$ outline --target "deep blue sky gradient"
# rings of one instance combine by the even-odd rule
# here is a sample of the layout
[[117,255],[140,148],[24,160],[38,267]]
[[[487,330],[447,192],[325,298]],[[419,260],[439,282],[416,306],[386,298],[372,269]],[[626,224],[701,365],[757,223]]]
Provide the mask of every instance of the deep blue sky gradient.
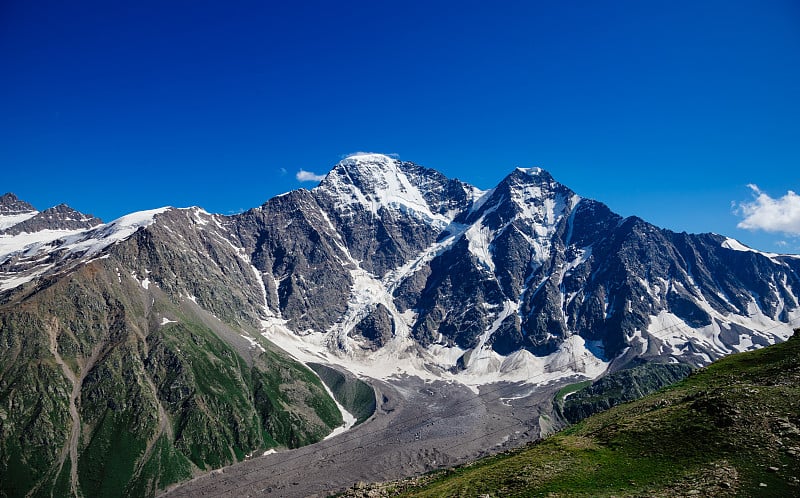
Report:
[[256,206],[278,193],[314,185],[294,179],[299,168],[323,174],[345,154],[357,151],[390,152],[484,188],[491,188],[516,166],[541,166],[579,194],[600,200],[622,215],[638,215],[658,225],[678,231],[723,233],[763,250],[800,252],[799,238],[740,230],[730,203],[750,200],[749,182],[775,197],[800,188],[800,5],[794,0],[720,1],[657,1],[365,2],[49,1],[5,0],[0,3],[0,192],[11,191],[41,209],[63,202],[109,221],[131,211],[160,207],[198,205],[223,215]]

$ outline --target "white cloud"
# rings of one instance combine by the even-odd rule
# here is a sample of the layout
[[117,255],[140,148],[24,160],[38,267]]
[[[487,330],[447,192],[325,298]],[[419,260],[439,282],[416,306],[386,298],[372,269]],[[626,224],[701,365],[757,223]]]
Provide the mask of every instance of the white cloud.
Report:
[[363,156],[368,155],[384,155],[390,157],[394,159],[399,159],[400,155],[397,153],[382,153],[372,152],[359,151],[345,154],[340,157],[343,159],[353,157]]
[[326,175],[321,175],[301,169],[296,174],[296,179],[301,182],[318,182],[324,179]]
[[752,201],[739,203],[733,212],[744,218],[736,227],[749,230],[763,230],[769,232],[779,232],[791,235],[800,235],[800,197],[793,191],[789,190],[783,197],[776,199],[763,192],[754,184],[747,185],[753,192],[754,197]]

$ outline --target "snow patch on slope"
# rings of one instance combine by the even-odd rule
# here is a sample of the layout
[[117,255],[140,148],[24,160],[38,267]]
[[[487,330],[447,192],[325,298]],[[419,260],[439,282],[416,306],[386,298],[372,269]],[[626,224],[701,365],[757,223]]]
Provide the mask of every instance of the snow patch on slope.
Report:
[[111,245],[128,238],[139,229],[153,223],[155,216],[169,209],[165,208],[138,212],[121,217],[113,222],[88,229],[72,230],[52,230],[46,229],[31,233],[24,232],[17,235],[0,234],[0,264],[13,260],[10,271],[0,272],[0,290],[9,290],[28,282],[40,276],[50,269],[71,258],[81,258],[85,261],[92,259],[103,250]]
[[[800,309],[785,312],[788,317],[787,322],[777,320],[764,314],[753,299],[749,306],[749,316],[719,313],[702,300],[698,303],[712,318],[711,323],[705,326],[694,328],[682,321],[680,317],[666,310],[652,316],[643,341],[648,341],[654,338],[661,344],[659,353],[671,355],[676,358],[693,356],[701,359],[703,363],[708,363],[730,353],[747,351],[786,340],[793,334],[793,330],[800,321]],[[734,341],[733,336],[738,336]]]
[[9,290],[29,282],[36,278],[37,278],[44,274],[48,271],[53,268],[54,265],[50,264],[39,267],[32,271],[24,274],[17,274],[0,272],[0,291]]
[[43,252],[48,252],[59,247],[58,241],[67,237],[82,233],[85,230],[51,230],[47,229],[31,233],[24,232],[17,235],[4,234],[0,234],[0,264],[15,256],[30,257]]
[[40,213],[37,211],[32,211],[28,212],[12,214],[0,214],[0,231],[2,231],[12,227],[17,224],[27,220],[35,216]]
[[325,440],[330,439],[345,432],[351,428],[356,424],[357,420],[335,397],[331,390],[324,381],[320,378],[322,385],[330,397],[335,403],[341,414],[343,419],[343,424],[335,429],[323,439]]
[[158,209],[148,210],[129,214],[107,224],[101,225],[90,230],[65,239],[63,248],[67,249],[72,254],[81,254],[85,257],[92,257],[109,246],[128,238],[141,228],[154,224],[155,216],[172,208],[164,207]]
[[751,248],[732,238],[726,238],[726,240],[722,242],[721,246],[735,251],[756,253],[766,257],[775,263],[779,263],[778,257],[800,258],[800,255],[792,254],[780,254],[761,251]]
[[244,334],[240,334],[240,336],[249,342],[251,350],[252,349],[257,349],[261,351],[262,352],[266,352],[266,350],[258,341],[253,338],[249,336]]
[[491,244],[494,234],[490,228],[483,225],[482,222],[483,218],[481,218],[481,222],[473,224],[464,234],[468,242],[468,246],[469,250],[486,269],[492,272],[496,271],[493,259],[491,248]]

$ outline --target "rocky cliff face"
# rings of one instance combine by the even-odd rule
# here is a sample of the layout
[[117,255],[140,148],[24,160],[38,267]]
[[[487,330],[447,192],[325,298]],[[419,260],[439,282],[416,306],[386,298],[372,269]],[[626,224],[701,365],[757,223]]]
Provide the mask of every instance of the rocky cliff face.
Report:
[[302,361],[335,363],[357,374],[385,378],[398,374],[451,379],[477,386],[503,380],[535,384],[576,375],[590,378],[643,361],[679,362],[698,366],[729,353],[785,340],[800,317],[800,257],[759,253],[721,235],[673,233],[634,217],[622,218],[597,201],[582,198],[539,168],[515,169],[493,189],[485,192],[429,169],[378,154],[352,156],[338,163],[316,189],[289,192],[237,216],[212,215],[198,208],[166,208],[130,215],[106,224],[62,206],[40,212],[10,194],[0,198],[0,368],[0,483],[21,474],[26,487],[75,494],[145,494],[194,472],[241,459],[246,453],[278,445],[294,446],[317,440],[341,422],[341,416],[313,374],[271,345],[276,344]]
[[[279,446],[294,447],[318,441],[342,423],[342,416],[316,375],[258,336],[258,313],[264,301],[257,275],[240,249],[231,245],[218,218],[196,209],[151,212],[148,223],[137,217],[138,230],[119,240],[114,234],[128,226],[126,221],[95,228],[25,249],[61,269],[11,289],[0,309],[0,366],[0,490],[14,496],[29,493],[63,496],[146,496],[176,481],[244,459],[248,455]],[[10,256],[18,263],[23,253]]]
[[460,379],[478,383],[499,379],[531,381],[524,368],[540,372],[534,380],[547,380],[551,373],[583,373],[593,377],[608,368],[618,369],[637,357],[702,365],[728,353],[784,340],[800,315],[798,304],[800,258],[753,252],[732,239],[712,234],[694,235],[663,230],[635,217],[621,218],[598,201],[583,199],[539,168],[513,170],[495,189],[485,192],[422,167],[379,155],[360,155],[341,161],[315,189],[296,191],[272,200],[259,209],[228,219],[263,278],[268,297],[267,329],[274,341],[299,334],[316,353],[371,375],[381,375],[380,362],[397,357],[422,358],[409,372],[462,372]]
[[[20,200],[17,196],[12,193],[6,193],[0,197],[0,216],[8,217],[18,215],[30,214],[32,216],[36,214],[35,208],[27,202]],[[19,220],[14,220],[15,222],[19,222]]]

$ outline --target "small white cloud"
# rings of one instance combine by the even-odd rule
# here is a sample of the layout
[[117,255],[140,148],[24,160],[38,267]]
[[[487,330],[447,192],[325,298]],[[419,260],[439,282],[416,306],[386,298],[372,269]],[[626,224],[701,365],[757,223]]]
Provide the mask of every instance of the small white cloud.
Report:
[[285,176],[287,173],[287,169],[283,167],[281,167],[279,171],[280,171],[281,176]]
[[775,245],[782,248],[786,247],[788,244],[788,242],[784,240],[780,240],[775,242]]
[[742,229],[784,233],[790,235],[800,235],[800,197],[793,191],[789,190],[783,197],[776,199],[761,191],[757,185],[749,184],[748,187],[753,191],[754,199],[749,202],[740,202],[734,209],[734,213],[744,218],[737,226]]
[[382,153],[372,152],[359,151],[346,154],[339,156],[343,159],[353,157],[373,155],[382,155],[390,157],[394,159],[399,159],[400,155],[397,153]]
[[301,169],[296,174],[296,179],[301,182],[317,182],[322,181],[325,177],[325,175],[321,175]]

